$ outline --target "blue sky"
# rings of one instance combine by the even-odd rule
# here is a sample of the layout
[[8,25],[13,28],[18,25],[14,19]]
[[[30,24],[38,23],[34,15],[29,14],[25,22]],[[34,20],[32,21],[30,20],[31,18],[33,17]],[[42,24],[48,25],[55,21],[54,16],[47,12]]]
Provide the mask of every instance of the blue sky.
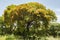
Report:
[[58,19],[57,22],[60,22],[60,0],[0,0],[0,17],[3,13],[4,11],[4,8],[5,10],[7,6],[12,4],[16,4],[16,5],[24,3],[33,2],[38,2],[44,5],[48,8],[53,9],[51,10],[55,11],[56,14]]

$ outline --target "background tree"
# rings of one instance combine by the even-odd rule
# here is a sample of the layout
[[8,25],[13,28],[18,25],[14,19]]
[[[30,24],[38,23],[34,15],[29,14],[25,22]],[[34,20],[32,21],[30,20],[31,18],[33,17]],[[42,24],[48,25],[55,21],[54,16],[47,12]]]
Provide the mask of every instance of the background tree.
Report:
[[54,22],[56,23],[51,23],[50,26],[49,31],[49,35],[51,35],[55,37],[59,35],[60,37],[60,23],[58,23]]
[[4,21],[2,20],[4,20],[3,16],[0,16],[0,35],[4,34],[3,31],[4,26],[3,28],[4,25]]

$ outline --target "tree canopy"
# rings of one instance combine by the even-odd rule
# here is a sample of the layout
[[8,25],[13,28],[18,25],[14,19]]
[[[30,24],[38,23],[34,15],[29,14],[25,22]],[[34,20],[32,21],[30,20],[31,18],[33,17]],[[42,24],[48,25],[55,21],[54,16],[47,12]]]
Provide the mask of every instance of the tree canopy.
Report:
[[[33,32],[33,34],[37,33],[38,32],[38,30],[41,30],[41,28],[45,30],[48,29],[49,25],[51,21],[55,21],[57,18],[54,11],[53,11],[54,10],[48,9],[43,5],[41,4],[36,2],[30,2],[30,3],[20,4],[20,5],[10,5],[4,10],[4,13],[3,16],[4,16],[4,20],[3,21],[4,21],[4,24],[6,28],[9,29],[9,31],[10,33],[18,34],[19,33],[19,35],[21,35],[24,34],[23,37],[24,35],[27,35],[27,34],[30,35],[31,32]],[[24,34],[25,33],[25,34]]]
[[[46,7],[39,3],[35,2],[26,3],[26,4],[20,4],[20,5],[11,5],[7,7],[7,9],[5,10],[5,12],[4,12],[4,21],[5,21],[5,23],[11,24],[10,23],[14,23],[14,22],[18,21],[18,20],[21,21],[20,23],[23,21],[24,22],[25,21],[25,24],[24,25],[26,24],[26,22],[29,22],[29,21],[37,21],[38,20],[38,22],[41,21],[42,23],[47,26],[49,24],[50,21],[56,20],[56,16],[55,13],[52,10],[48,9]],[[22,24],[23,24],[23,23]]]

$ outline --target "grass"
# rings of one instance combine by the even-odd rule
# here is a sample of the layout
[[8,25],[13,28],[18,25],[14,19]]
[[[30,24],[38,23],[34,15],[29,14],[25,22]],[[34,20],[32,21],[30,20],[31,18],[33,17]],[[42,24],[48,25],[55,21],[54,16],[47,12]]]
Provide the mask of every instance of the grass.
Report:
[[0,40],[5,40],[6,38],[6,36],[0,36]]
[[[8,35],[8,36],[0,36],[0,40],[6,40],[7,37],[9,38],[9,37],[13,38],[13,36],[12,35]],[[60,37],[56,38],[58,37],[55,38],[51,36],[47,37],[46,38],[46,39],[51,40],[60,40]],[[44,40],[44,38],[43,36],[41,40]]]
[[3,35],[5,36],[0,36],[0,40],[7,40],[10,39],[8,40],[12,39],[11,40],[14,39],[15,39],[13,35]]

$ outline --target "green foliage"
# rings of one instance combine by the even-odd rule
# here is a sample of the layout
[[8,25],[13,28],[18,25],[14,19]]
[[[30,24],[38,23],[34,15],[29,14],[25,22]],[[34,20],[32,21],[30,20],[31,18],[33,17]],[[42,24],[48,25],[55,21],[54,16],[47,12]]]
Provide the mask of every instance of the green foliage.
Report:
[[49,31],[50,33],[49,34],[54,36],[55,38],[58,34],[60,37],[60,23],[52,23],[51,22]]
[[[43,35],[44,36],[47,35],[47,31],[49,27],[49,25],[51,21],[55,21],[57,19],[55,13],[51,10],[50,9],[46,9],[46,7],[43,5],[41,4],[36,2],[30,2],[30,3],[26,3],[26,4],[20,4],[20,5],[11,5],[7,7],[7,9],[4,11],[4,15],[3,15],[4,19],[3,22],[4,22],[4,26],[5,27],[4,30],[3,30],[5,34],[14,34],[15,35],[23,36],[24,40],[27,37],[30,38],[32,36],[33,40],[35,36],[39,37]],[[1,19],[0,20],[1,20]],[[43,34],[44,34],[44,35]],[[9,39],[9,38],[8,38]]]

